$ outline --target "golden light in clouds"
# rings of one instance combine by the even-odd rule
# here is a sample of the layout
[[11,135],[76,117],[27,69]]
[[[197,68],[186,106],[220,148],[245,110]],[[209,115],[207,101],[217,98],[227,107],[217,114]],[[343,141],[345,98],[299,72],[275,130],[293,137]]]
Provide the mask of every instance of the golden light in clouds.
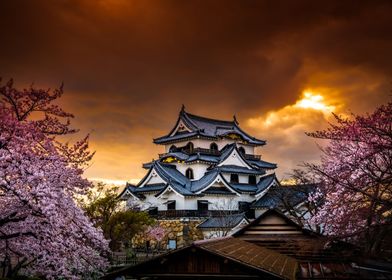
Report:
[[317,110],[322,111],[328,113],[332,112],[335,110],[335,106],[325,104],[324,99],[324,98],[321,94],[313,92],[309,90],[305,90],[303,93],[303,98],[296,102],[297,103],[293,106],[300,108]]
[[[256,117],[248,119],[246,124],[251,132],[260,138],[266,139],[268,145],[264,148],[260,149],[259,152],[264,160],[275,162],[278,164],[279,179],[285,179],[289,178],[291,170],[298,167],[302,162],[313,162],[319,159],[313,155],[318,155],[320,152],[318,146],[311,137],[306,136],[305,132],[309,132],[326,127],[332,116],[332,112],[337,112],[343,106],[335,90],[330,88],[315,88],[304,90],[296,101],[280,108],[266,112]],[[294,150],[298,154],[295,156],[290,156]],[[280,155],[289,155],[284,158]]]
[[302,97],[293,104],[288,105],[278,110],[268,112],[266,115],[254,118],[248,119],[247,125],[254,128],[267,128],[278,125],[284,123],[292,123],[292,121],[302,116],[302,124],[306,124],[308,118],[314,115],[322,113],[326,119],[331,115],[329,114],[335,111],[336,107],[326,100],[326,98],[320,93],[315,90],[306,89],[302,93]]

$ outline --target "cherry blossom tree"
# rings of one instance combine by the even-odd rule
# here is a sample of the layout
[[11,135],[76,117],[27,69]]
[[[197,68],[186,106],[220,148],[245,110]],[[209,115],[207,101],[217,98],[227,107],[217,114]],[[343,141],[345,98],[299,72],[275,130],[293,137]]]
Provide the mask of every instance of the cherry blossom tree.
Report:
[[324,149],[321,164],[317,165],[307,164],[320,183],[317,192],[309,198],[311,202],[323,200],[323,204],[313,219],[314,223],[322,224],[326,233],[333,236],[360,242],[367,253],[375,254],[380,251],[380,245],[391,230],[392,204],[392,102],[378,108],[372,113],[364,116],[354,115],[350,118],[345,118],[335,115],[336,124],[330,124],[329,129],[307,134],[312,137],[329,140],[328,146]]
[[75,205],[75,197],[83,194],[90,188],[90,183],[81,177],[84,169],[93,155],[88,149],[88,136],[72,145],[68,143],[60,143],[58,137],[77,132],[69,126],[72,116],[53,103],[64,93],[61,87],[52,91],[33,88],[19,90],[14,88],[12,80],[4,85],[0,85],[0,252],[0,265],[3,269],[3,276],[11,277],[19,273],[39,276],[49,279],[89,279],[107,267],[107,262],[104,256],[108,249],[108,245],[101,231],[95,228],[82,210]]

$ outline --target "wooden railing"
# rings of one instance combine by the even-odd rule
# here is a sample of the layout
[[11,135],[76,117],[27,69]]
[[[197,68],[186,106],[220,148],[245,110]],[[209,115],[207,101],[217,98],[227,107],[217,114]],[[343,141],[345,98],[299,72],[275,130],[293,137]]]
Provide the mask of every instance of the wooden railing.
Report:
[[[211,155],[220,156],[221,154],[221,152],[217,150],[212,149],[198,148],[200,147],[192,149],[178,148],[171,150],[171,152],[182,152],[188,155],[200,153],[201,154]],[[244,156],[246,159],[255,160],[260,160],[261,156],[259,155],[248,154],[244,154]],[[159,158],[161,158],[168,155],[170,152],[169,153],[165,153],[159,154]]]
[[252,160],[260,160],[261,158],[261,156],[260,155],[246,154],[243,156],[247,159]]

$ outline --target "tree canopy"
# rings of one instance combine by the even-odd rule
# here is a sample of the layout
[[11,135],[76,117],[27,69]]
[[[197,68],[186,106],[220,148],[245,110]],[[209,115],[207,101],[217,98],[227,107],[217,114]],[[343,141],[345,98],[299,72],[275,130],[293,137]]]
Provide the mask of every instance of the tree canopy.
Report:
[[124,208],[121,201],[118,198],[118,187],[110,187],[102,183],[98,183],[97,187],[89,191],[86,199],[81,201],[82,206],[95,225],[103,230],[104,236],[111,242],[109,243],[111,250],[115,251],[119,250],[121,246],[129,246],[133,237],[139,232],[145,230],[148,225],[152,225],[155,221],[149,217],[148,213]]
[[335,115],[336,123],[325,130],[307,134],[311,137],[330,140],[328,146],[324,149],[321,164],[311,164],[307,165],[319,182],[319,187],[316,193],[310,197],[310,201],[324,200],[313,219],[313,223],[322,224],[326,233],[332,236],[357,241],[364,246],[366,252],[375,254],[380,251],[381,242],[386,238],[391,229],[392,205],[392,102],[377,108],[373,113],[362,116],[353,114],[351,118],[345,118]]
[[14,88],[12,80],[0,87],[0,259],[0,263],[6,276],[13,276],[22,270],[26,273],[43,277],[47,279],[87,279],[108,267],[104,255],[108,250],[108,245],[101,231],[95,227],[81,209],[75,203],[75,196],[84,194],[91,186],[87,180],[82,178],[83,169],[94,155],[88,150],[88,136],[73,144],[61,143],[58,137],[76,132],[70,125],[70,120],[74,116],[53,103],[64,94],[62,87],[53,91],[33,88],[19,90]]

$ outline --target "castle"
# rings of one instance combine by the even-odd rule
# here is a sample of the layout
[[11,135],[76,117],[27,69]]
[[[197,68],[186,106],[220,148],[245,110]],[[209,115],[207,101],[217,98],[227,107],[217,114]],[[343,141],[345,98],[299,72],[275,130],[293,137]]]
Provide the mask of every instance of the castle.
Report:
[[[273,170],[277,168],[276,164],[262,160],[260,155],[255,154],[255,148],[266,144],[266,142],[251,136],[241,129],[235,116],[229,121],[212,119],[188,113],[183,106],[174,127],[167,135],[154,139],[154,143],[165,147],[165,153],[159,154],[159,158],[142,165],[148,172],[137,185],[127,184],[120,196],[129,205],[137,205],[142,210],[147,210],[151,215],[161,219],[198,219],[203,221],[199,228],[209,233],[219,228],[228,228],[232,229],[247,223],[251,219],[258,217],[266,208],[275,208],[273,196],[269,192],[273,189],[279,189],[280,185]],[[303,200],[304,198],[289,195],[295,199]]]

